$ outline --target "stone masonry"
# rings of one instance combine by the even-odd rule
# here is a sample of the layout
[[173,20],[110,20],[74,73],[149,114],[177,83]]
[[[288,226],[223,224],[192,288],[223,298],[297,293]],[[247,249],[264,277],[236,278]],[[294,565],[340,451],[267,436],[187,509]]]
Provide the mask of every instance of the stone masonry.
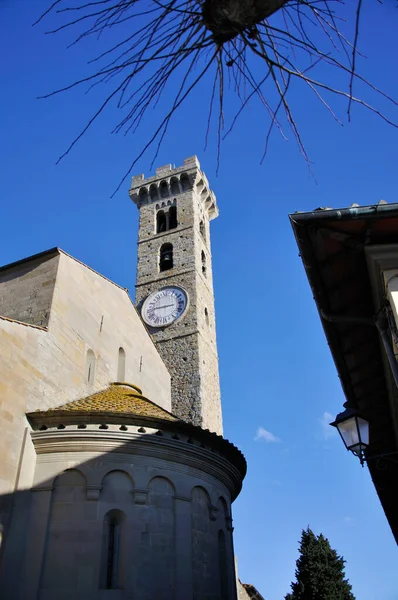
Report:
[[[183,419],[222,434],[222,424],[212,276],[209,221],[218,216],[216,200],[200,167],[199,160],[195,156],[184,160],[184,166],[176,168],[167,165],[156,170],[156,175],[145,179],[143,174],[133,177],[130,196],[140,210],[136,296],[136,302],[139,310],[148,294],[168,285],[182,286],[188,294],[189,304],[184,316],[168,327],[148,329],[170,373],[172,380],[172,411]],[[156,232],[157,213],[161,210],[166,213],[172,206],[177,208],[177,227],[160,233]],[[159,266],[160,247],[166,243],[172,244],[173,254],[173,269],[161,272]]]
[[47,327],[56,278],[59,256],[57,249],[47,251],[44,257],[41,253],[35,260],[28,260],[20,262],[16,267],[0,267],[0,315],[18,321],[38,326]]

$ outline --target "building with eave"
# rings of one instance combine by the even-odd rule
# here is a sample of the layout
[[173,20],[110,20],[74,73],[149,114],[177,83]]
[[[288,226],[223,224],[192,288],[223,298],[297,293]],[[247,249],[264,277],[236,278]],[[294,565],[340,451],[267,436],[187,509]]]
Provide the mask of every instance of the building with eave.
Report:
[[395,538],[398,543],[398,370],[396,357],[398,353],[398,204],[388,204],[383,201],[376,205],[360,207],[356,205],[341,210],[319,209],[309,213],[296,213],[289,216],[318,311],[346,398],[345,407],[358,411],[369,423],[369,443],[365,457],[375,488]]
[[245,458],[235,446],[223,438],[213,292],[209,221],[218,215],[216,200],[195,156],[176,169],[167,164],[146,180],[142,175],[133,178],[130,195],[140,211],[136,305],[131,300],[127,291],[57,248],[0,268],[0,558],[0,589],[3,600],[232,600],[251,597],[237,579],[234,563],[231,504],[239,493],[246,470]]

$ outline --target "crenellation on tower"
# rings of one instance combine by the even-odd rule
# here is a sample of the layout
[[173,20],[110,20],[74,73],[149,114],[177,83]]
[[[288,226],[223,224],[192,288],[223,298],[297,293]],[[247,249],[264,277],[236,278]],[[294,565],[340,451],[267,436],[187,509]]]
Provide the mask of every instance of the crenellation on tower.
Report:
[[[222,433],[222,424],[218,367],[210,237],[210,221],[218,216],[216,197],[210,188],[206,175],[201,170],[197,156],[186,158],[183,166],[174,168],[169,165],[156,169],[156,175],[146,178],[142,175],[133,177],[130,196],[140,210],[136,295],[136,303],[159,351],[169,370],[172,380],[172,411],[185,420],[217,432]],[[174,288],[187,296],[187,304],[181,314],[172,314],[172,303],[176,300],[172,293]],[[166,299],[170,292],[171,303]]]
[[218,211],[215,194],[211,190],[206,175],[200,170],[200,164],[196,156],[184,160],[184,166],[173,168],[171,164],[166,165],[156,169],[156,175],[145,178],[144,174],[140,174],[132,177],[132,182],[130,190],[130,197],[139,208],[145,204],[160,203],[160,205],[171,196],[191,191],[195,189],[199,203],[207,214],[209,221],[218,216]]

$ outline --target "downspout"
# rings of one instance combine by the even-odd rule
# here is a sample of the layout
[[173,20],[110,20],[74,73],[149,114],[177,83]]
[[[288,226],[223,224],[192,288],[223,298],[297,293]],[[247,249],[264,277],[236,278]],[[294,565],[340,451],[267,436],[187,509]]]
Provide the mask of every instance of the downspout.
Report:
[[379,333],[391,370],[395,383],[398,389],[398,366],[393,349],[391,345],[388,333],[387,319],[383,316],[379,316],[373,319],[369,318],[363,318],[352,316],[345,316],[329,315],[322,309],[320,309],[320,315],[325,320],[332,323],[349,324],[358,324],[374,326],[376,327]]

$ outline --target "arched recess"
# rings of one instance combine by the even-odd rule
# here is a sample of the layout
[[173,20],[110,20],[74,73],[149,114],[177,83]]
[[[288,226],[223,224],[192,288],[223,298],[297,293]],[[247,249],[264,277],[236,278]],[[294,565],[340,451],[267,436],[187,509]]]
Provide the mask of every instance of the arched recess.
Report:
[[[175,510],[175,490],[171,481],[165,477],[155,476],[148,484],[148,505],[145,509],[146,521],[145,531],[142,535],[140,546],[134,547],[132,561],[135,566],[136,578],[136,585],[143,598],[174,600],[176,582],[175,577],[176,569]],[[154,577],[148,577],[148,573],[153,573]]]
[[230,517],[230,513],[229,512],[227,503],[225,499],[221,496],[220,496],[218,500],[218,504],[219,514],[225,519],[223,520],[229,521]]
[[166,198],[169,196],[169,192],[168,185],[166,181],[161,181],[160,186],[160,194],[161,198]]
[[183,192],[187,191],[191,189],[191,183],[188,175],[186,174],[188,173],[182,173],[180,177],[180,181],[181,187]]
[[163,210],[159,210],[156,214],[156,233],[160,233],[165,232],[167,228],[167,224],[166,215],[164,211]]
[[200,600],[214,595],[214,586],[218,580],[218,570],[216,532],[214,529],[214,521],[210,521],[210,498],[208,492],[202,487],[194,487],[192,491],[191,516],[192,558],[193,600]]
[[177,227],[178,223],[177,220],[177,207],[174,205],[169,208],[169,229],[173,229]]
[[148,192],[146,188],[144,187],[140,189],[139,193],[139,197],[142,204],[144,204],[148,202]]
[[99,587],[102,589],[123,589],[125,585],[126,562],[127,548],[127,529],[126,525],[127,519],[125,513],[118,509],[112,509],[106,513],[103,520],[101,544],[101,551],[100,576]]
[[118,360],[117,381],[120,382],[124,382],[126,378],[125,376],[126,362],[126,353],[123,347],[119,347],[118,356]]
[[93,384],[95,376],[96,357],[92,349],[88,349],[86,355],[86,360],[85,377],[86,383],[91,384]]
[[134,488],[134,483],[131,477],[127,472],[120,470],[114,470],[109,472],[103,477],[100,496],[100,502],[111,504],[116,507],[126,504],[132,505],[133,497],[132,493]]
[[166,243],[161,246],[160,250],[159,259],[159,271],[162,272],[173,268],[174,264],[173,259],[173,247],[171,243]]
[[206,256],[205,253],[202,249],[201,254],[202,274],[206,277],[207,275]]
[[180,191],[179,183],[177,178],[176,177],[172,177],[170,181],[170,185],[171,193],[174,195],[178,194]]
[[199,225],[200,233],[204,241],[206,241],[206,233],[204,220],[201,220]]
[[150,187],[149,191],[151,200],[157,200],[158,198],[158,190],[156,185],[154,184],[153,183]]
[[175,489],[173,483],[167,478],[159,476],[155,476],[150,482],[148,487],[150,494],[150,505],[155,506],[159,508],[164,508],[168,509],[173,508],[174,504]]
[[54,598],[58,590],[70,591],[77,590],[77,584],[80,564],[76,559],[77,540],[79,540],[79,553],[87,556],[96,554],[96,544],[85,533],[87,526],[84,518],[86,502],[86,477],[75,468],[64,472],[55,479],[53,487],[45,548],[43,558],[43,568],[40,589],[45,590],[53,590]]

